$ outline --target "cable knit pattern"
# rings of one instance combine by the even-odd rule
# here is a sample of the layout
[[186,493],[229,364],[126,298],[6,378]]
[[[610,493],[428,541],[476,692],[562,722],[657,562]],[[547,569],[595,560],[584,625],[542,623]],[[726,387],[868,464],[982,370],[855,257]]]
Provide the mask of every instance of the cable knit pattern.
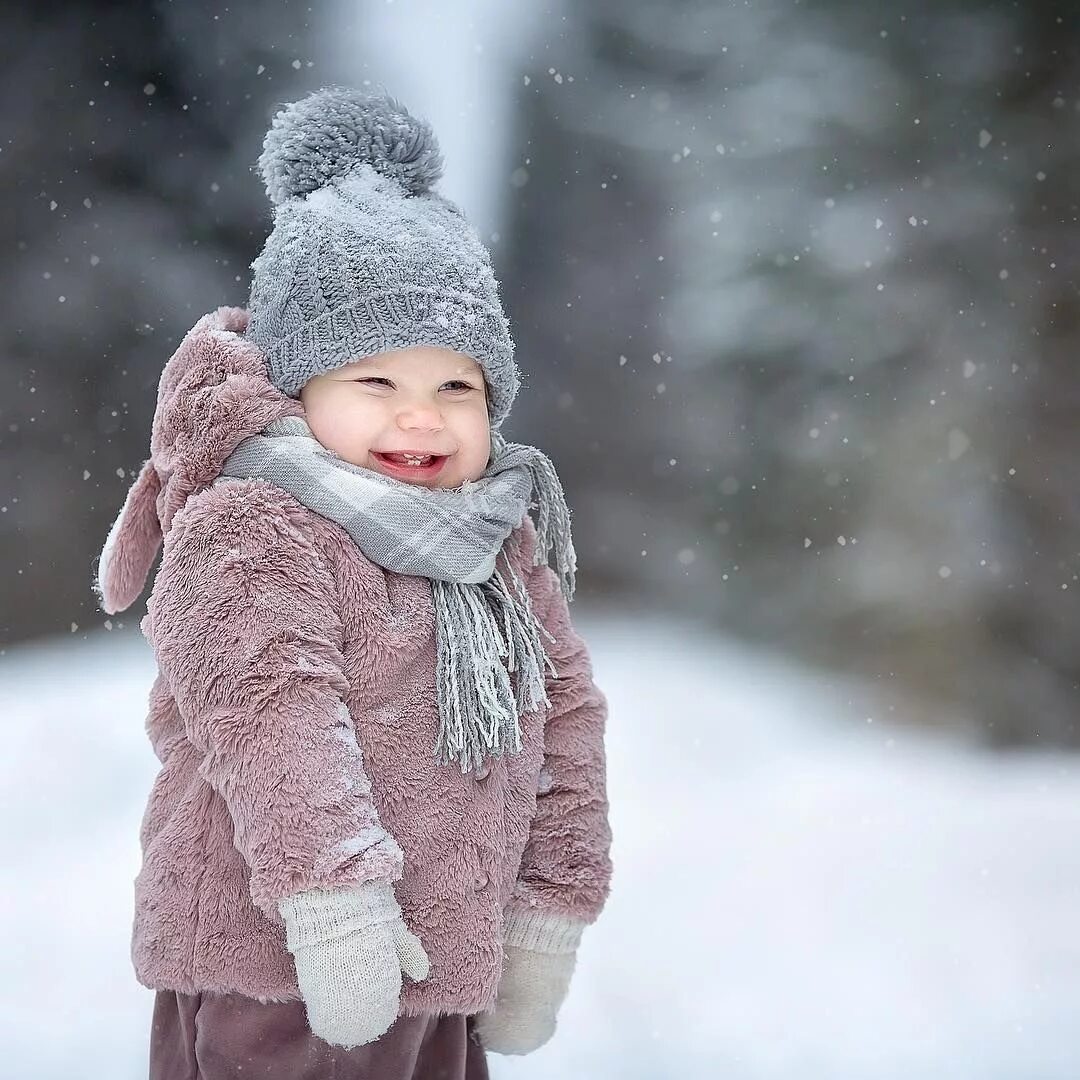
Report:
[[521,382],[508,320],[504,312],[489,252],[460,207],[434,189],[442,170],[441,152],[430,123],[412,116],[402,104],[382,93],[327,87],[285,107],[275,117],[259,160],[267,190],[275,204],[274,226],[253,265],[248,335],[265,353],[272,383],[292,397],[313,377],[361,357],[419,345],[444,347],[473,357],[482,369],[489,387],[491,425],[497,429],[508,414]]

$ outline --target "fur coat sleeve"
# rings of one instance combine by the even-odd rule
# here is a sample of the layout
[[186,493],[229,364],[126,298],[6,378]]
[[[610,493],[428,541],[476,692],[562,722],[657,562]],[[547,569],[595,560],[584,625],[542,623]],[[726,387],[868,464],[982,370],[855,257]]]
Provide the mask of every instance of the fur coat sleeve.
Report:
[[598,918],[609,893],[612,870],[604,740],[608,710],[606,697],[593,680],[592,663],[585,643],[574,629],[557,574],[547,565],[531,566],[537,534],[530,521],[524,535],[524,565],[531,567],[528,587],[534,612],[555,640],[544,644],[559,676],[547,673],[546,686],[551,705],[544,726],[544,761],[535,815],[507,917],[510,924],[523,918],[532,923],[545,916],[561,925],[587,925]]
[[242,482],[211,487],[187,501],[167,537],[144,628],[183,718],[189,739],[203,756],[199,772],[226,802],[234,824],[236,846],[249,866],[252,901],[274,921],[280,921],[276,901],[301,891],[401,878],[403,851],[381,824],[372,800],[371,786],[344,696],[348,688],[341,651],[342,627],[334,602],[335,580],[298,516],[304,511],[285,494],[265,484]]

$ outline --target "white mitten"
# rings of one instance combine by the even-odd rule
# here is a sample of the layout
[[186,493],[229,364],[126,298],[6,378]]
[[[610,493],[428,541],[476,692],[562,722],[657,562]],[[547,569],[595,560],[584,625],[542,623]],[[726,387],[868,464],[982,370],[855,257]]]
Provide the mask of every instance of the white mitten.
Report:
[[391,883],[373,882],[354,887],[310,890],[279,900],[278,907],[286,926],[287,945],[295,960],[298,983],[312,1033],[329,1043],[348,1048],[374,1041],[392,1026],[398,1014],[403,971],[415,980],[425,979],[429,972],[429,961],[419,939],[405,925]]
[[546,1043],[555,1031],[557,1013],[565,998],[576,961],[576,952],[548,953],[512,946],[504,946],[505,958],[494,1007],[491,1011],[477,1014],[475,1022],[476,1029],[485,1048],[501,1054],[524,1055]]

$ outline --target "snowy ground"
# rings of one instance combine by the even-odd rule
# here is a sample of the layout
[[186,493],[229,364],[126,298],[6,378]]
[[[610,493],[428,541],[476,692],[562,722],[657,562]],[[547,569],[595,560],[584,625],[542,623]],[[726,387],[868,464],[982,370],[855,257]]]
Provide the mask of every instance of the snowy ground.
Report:
[[[1080,757],[1060,754],[993,755],[889,726],[853,688],[672,623],[595,614],[577,618],[612,706],[608,740],[615,874],[609,907],[585,936],[574,981],[553,1042],[525,1059],[490,1056],[494,1078],[693,1078],[824,1080],[1076,1080],[1080,1069]],[[138,869],[138,824],[156,766],[141,726],[152,670],[148,646],[127,631],[10,652],[0,660],[0,714],[6,719],[3,822],[9,876],[3,893],[8,971],[1,998],[5,1076],[14,1080],[107,1075],[113,1080],[144,1078],[151,993],[135,983],[128,956],[132,880]]]

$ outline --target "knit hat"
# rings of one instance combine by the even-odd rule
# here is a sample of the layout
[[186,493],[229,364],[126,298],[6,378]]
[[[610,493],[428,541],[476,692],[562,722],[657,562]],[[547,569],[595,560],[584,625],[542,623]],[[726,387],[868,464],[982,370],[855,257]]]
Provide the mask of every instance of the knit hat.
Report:
[[446,347],[475,359],[488,383],[490,425],[496,430],[508,414],[521,381],[488,252],[460,207],[431,188],[442,175],[443,161],[432,128],[387,94],[329,86],[283,108],[274,118],[257,165],[274,208],[274,226],[260,255],[254,260],[247,335],[265,354],[272,384],[293,398],[309,379],[369,355],[421,345]]

